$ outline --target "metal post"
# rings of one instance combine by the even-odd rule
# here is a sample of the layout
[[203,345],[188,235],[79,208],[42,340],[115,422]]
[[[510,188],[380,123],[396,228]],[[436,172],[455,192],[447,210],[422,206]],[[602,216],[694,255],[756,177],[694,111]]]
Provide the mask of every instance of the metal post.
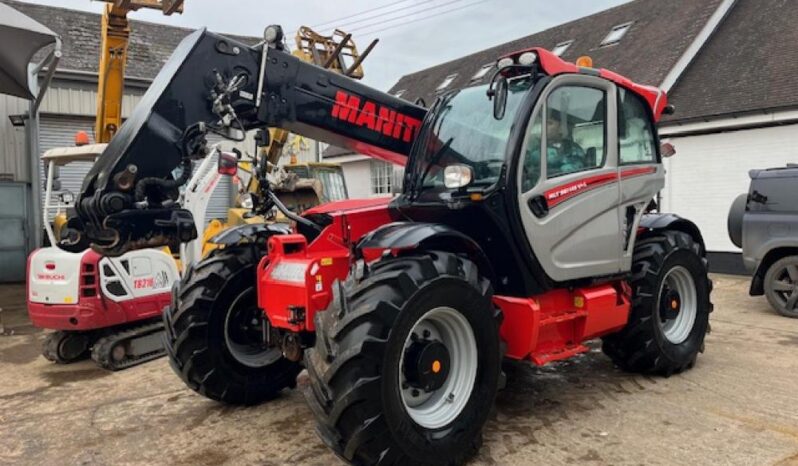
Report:
[[[61,42],[57,37],[53,51],[41,62],[37,66],[29,65],[29,82],[33,92],[37,96],[35,100],[30,102],[26,128],[31,196],[30,208],[28,217],[31,230],[28,235],[28,252],[42,245],[42,232],[43,228],[42,217],[38,214],[42,212],[41,168],[39,138],[39,107],[46,91],[54,75],[55,70],[61,57]],[[45,66],[49,67],[41,86],[38,80],[39,73]]]
[[27,146],[28,150],[31,197],[30,209],[28,217],[31,230],[28,235],[28,252],[42,245],[42,217],[39,215],[42,211],[41,194],[41,167],[39,154],[40,150],[39,145],[39,113],[35,109],[35,102],[30,102],[28,119],[26,124]]

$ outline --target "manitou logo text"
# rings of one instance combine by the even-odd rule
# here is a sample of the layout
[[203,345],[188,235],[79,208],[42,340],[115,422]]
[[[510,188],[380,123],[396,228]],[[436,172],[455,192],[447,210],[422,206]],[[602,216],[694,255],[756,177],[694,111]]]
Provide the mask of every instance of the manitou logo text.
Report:
[[420,120],[398,112],[370,101],[365,101],[358,97],[339,90],[335,98],[335,103],[332,110],[333,117],[390,137],[394,139],[410,142],[414,139],[421,124]]

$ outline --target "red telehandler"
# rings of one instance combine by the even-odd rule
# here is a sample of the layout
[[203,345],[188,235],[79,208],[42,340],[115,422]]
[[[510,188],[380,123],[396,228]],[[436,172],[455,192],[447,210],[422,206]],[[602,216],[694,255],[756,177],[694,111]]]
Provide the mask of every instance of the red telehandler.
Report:
[[[310,381],[306,392],[322,440],[344,459],[357,464],[460,464],[476,451],[494,397],[502,382],[501,359],[526,360],[538,366],[586,352],[586,340],[602,338],[604,352],[625,370],[668,375],[692,368],[703,345],[712,306],[703,239],[696,226],[685,218],[652,212],[652,200],[665,183],[656,123],[669,108],[663,91],[636,83],[607,70],[576,66],[538,47],[499,57],[490,82],[444,94],[427,110],[295,58],[284,50],[280,27],[268,27],[262,44],[252,47],[202,30],[185,39],[85,180],[63,248],[86,242],[103,255],[119,255],[130,249],[176,244],[197,236],[191,215],[177,204],[177,188],[187,179],[192,159],[207,156],[203,137],[210,132],[241,139],[245,130],[276,127],[406,165],[403,193],[394,199],[351,200],[325,204],[296,215],[286,208],[263,181],[253,204],[255,213],[279,209],[295,223],[290,231],[270,225],[245,225],[217,239],[223,247],[191,268],[174,291],[172,306],[165,312],[167,348],[173,368],[191,388],[210,398],[232,403],[258,403],[295,384],[296,374],[306,366]],[[255,171],[266,181],[269,166],[261,161]],[[268,144],[267,132],[259,131],[259,144]]]

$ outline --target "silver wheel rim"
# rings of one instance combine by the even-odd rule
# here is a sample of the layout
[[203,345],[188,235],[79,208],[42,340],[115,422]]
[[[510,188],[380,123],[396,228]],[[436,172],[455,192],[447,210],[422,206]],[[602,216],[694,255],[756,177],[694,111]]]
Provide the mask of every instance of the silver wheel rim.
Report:
[[[245,300],[248,293],[255,292],[252,290],[248,290],[238,296],[234,302],[232,303],[225,316],[224,329],[224,338],[227,349],[233,358],[242,365],[253,368],[261,368],[272,364],[282,357],[281,351],[274,345],[268,347],[260,350],[252,345],[240,342],[240,338],[236,338],[234,335],[236,323],[234,317],[237,317],[236,307],[242,304],[241,301]],[[270,332],[271,331],[269,322],[265,315],[262,317],[265,324],[264,332]]]
[[[405,341],[399,367],[400,391],[403,405],[409,416],[420,426],[429,429],[437,429],[452,423],[466,406],[474,387],[478,368],[476,341],[473,331],[468,321],[461,313],[450,307],[438,307],[429,311],[417,321]],[[413,341],[413,334],[422,335],[426,333],[429,340],[441,342],[447,348],[450,358],[450,367],[446,380],[440,388],[430,392],[410,387],[404,373],[404,356]]]
[[[689,271],[684,266],[677,266],[670,269],[662,281],[658,297],[659,315],[658,321],[665,337],[671,344],[679,344],[685,341],[689,336],[696,320],[698,305],[697,293],[694,280]],[[668,320],[662,317],[663,293],[668,289],[677,292],[680,299],[680,304],[677,316]]]
[[790,311],[795,311],[798,306],[798,263],[794,262],[783,265],[774,275],[771,286],[783,309]]

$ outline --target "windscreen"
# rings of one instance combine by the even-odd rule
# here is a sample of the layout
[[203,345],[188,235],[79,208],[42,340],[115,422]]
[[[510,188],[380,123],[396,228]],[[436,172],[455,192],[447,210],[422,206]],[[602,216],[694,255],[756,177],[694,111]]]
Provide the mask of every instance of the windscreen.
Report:
[[493,101],[487,97],[487,85],[467,88],[448,94],[438,105],[436,114],[409,169],[413,189],[438,191],[446,189],[443,182],[443,172],[446,166],[453,164],[465,164],[473,169],[473,180],[469,187],[483,188],[490,187],[498,181],[505,159],[505,151],[516,114],[524,97],[533,84],[531,77],[527,76],[510,80],[505,115],[500,120],[493,117]]

